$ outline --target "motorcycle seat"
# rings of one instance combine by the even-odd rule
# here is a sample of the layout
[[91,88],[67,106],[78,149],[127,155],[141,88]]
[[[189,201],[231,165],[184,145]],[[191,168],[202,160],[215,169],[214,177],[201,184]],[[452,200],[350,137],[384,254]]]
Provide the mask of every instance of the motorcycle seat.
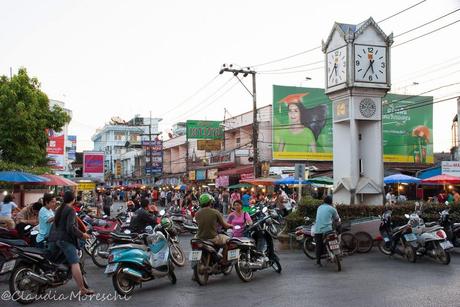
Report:
[[407,226],[405,225],[397,227],[396,226],[393,230],[393,232],[397,232],[401,230]]
[[148,247],[144,245],[140,244],[136,244],[132,243],[133,244],[123,244],[112,246],[109,248],[109,252],[110,251],[121,249],[140,249],[144,251],[148,251]]
[[17,247],[17,249],[26,253],[29,253],[41,255],[46,255],[48,251],[47,250],[33,247]]
[[18,239],[12,239],[0,238],[0,242],[3,243],[13,246],[20,247],[26,247],[29,245],[24,240]]
[[443,229],[443,227],[438,225],[437,225],[430,227],[426,227],[424,228],[424,232],[433,232],[438,230]]
[[255,244],[255,240],[251,238],[245,237],[234,237],[229,240],[229,242],[234,242],[238,244]]
[[209,245],[213,247],[217,247],[216,246],[212,241],[208,240],[204,240],[196,238],[195,238],[191,240],[191,243],[195,242],[199,242],[204,244]]
[[460,223],[453,223],[453,227],[460,227]]
[[429,223],[425,223],[425,227],[432,227],[438,224],[435,222],[427,222]]
[[138,237],[138,234],[134,233],[127,234],[123,233],[120,233],[112,232],[111,235],[113,237],[116,239],[133,239]]

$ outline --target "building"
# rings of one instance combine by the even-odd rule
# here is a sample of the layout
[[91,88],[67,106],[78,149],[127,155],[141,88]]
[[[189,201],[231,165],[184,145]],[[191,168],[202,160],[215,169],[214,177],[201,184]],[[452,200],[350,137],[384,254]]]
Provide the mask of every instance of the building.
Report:
[[113,117],[110,122],[96,132],[92,138],[94,151],[100,151],[105,153],[106,182],[112,185],[127,184],[134,182],[138,182],[147,183],[149,178],[146,177],[144,168],[146,164],[145,157],[145,153],[142,147],[142,141],[147,141],[151,138],[155,138],[159,133],[158,125],[161,119],[157,118],[144,118],[137,115],[134,118],[127,122],[117,117]]

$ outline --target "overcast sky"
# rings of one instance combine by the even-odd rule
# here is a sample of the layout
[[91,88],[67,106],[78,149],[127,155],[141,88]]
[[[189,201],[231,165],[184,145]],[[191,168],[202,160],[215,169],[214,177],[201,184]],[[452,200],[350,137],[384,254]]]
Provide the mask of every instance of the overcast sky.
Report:
[[[91,135],[114,115],[128,120],[136,114],[164,118],[160,130],[167,131],[177,120],[194,119],[223,120],[225,107],[231,116],[250,110],[252,99],[243,87],[229,74],[217,75],[222,63],[251,66],[292,55],[321,45],[321,40],[326,39],[335,21],[356,24],[372,16],[377,22],[417,3],[421,0],[376,1],[355,0],[303,1],[286,0],[180,1],[115,1],[67,1],[63,0],[45,1],[0,0],[0,74],[8,75],[11,66],[14,72],[20,67],[24,67],[42,82],[42,88],[50,98],[64,101],[74,115],[69,132],[78,136],[78,150],[92,149]],[[421,4],[379,24],[385,32],[397,35],[449,13],[453,13],[415,31],[396,37],[392,54],[392,92],[417,94],[442,86],[460,82],[460,21],[434,33],[399,46],[398,44],[460,20],[460,4],[460,0],[427,0]],[[319,49],[282,61],[254,67],[258,71],[257,86],[259,106],[272,104],[272,84],[299,86],[324,87],[324,71],[321,63],[288,70],[274,71],[279,69],[314,63],[325,59]],[[437,103],[434,108],[434,151],[447,151],[451,145],[451,123],[457,109],[455,100]],[[430,93],[436,100],[460,95],[460,85],[456,84]],[[248,77],[245,82],[250,89],[251,83]],[[202,90],[191,98],[187,99],[204,86]]]

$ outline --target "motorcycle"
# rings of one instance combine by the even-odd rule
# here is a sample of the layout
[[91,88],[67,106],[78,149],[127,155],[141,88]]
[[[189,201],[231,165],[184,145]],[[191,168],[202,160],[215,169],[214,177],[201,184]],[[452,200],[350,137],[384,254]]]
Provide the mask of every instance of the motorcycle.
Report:
[[452,243],[454,247],[460,247],[460,223],[452,223],[449,213],[449,208],[445,208],[442,212],[439,213],[440,215],[439,223],[443,228],[447,236],[447,239]]
[[381,217],[381,223],[379,227],[379,231],[381,236],[379,245],[378,246],[379,249],[383,254],[388,255],[398,254],[406,258],[410,262],[415,263],[416,259],[417,237],[412,231],[411,225],[409,223],[399,227],[392,228],[392,224],[391,217],[392,211],[387,209]]
[[[13,267],[9,282],[9,290],[12,295],[12,299],[22,304],[26,304],[31,303],[36,300],[37,296],[45,293],[48,289],[58,287],[67,283],[72,278],[71,267],[66,264],[64,255],[60,252],[56,255],[52,255],[46,250],[30,247],[11,246],[12,252],[18,256],[8,262],[8,266]],[[80,261],[80,266],[83,277],[84,286],[88,288],[88,286],[82,261]]]
[[0,238],[6,239],[19,240],[23,240],[27,242],[28,246],[35,246],[36,244],[36,237],[38,233],[37,228],[38,230],[37,226],[27,225],[26,225],[23,230],[23,235],[21,236],[16,229],[11,229],[0,227]]
[[222,255],[218,252],[219,248],[210,241],[195,238],[191,240],[191,244],[192,250],[189,257],[193,270],[193,280],[197,282],[201,287],[207,284],[210,275],[214,275],[221,274],[228,275],[231,273],[233,266],[239,258],[239,250],[236,243],[227,243],[228,250],[227,255],[227,261],[224,265],[222,262]]
[[421,213],[421,206],[420,209],[409,215],[405,213],[405,217],[409,220],[409,224],[411,225],[413,233],[415,233],[417,237],[417,251],[416,249],[417,256],[427,255],[437,260],[441,263],[446,265],[450,263],[450,255],[449,251],[453,246],[450,241],[447,240],[447,236],[442,227],[434,223],[425,223],[419,214]]
[[[229,244],[235,244],[240,251],[238,260],[235,265],[235,269],[239,277],[242,281],[247,282],[251,280],[255,271],[265,269],[271,267],[278,273],[281,273],[282,268],[279,259],[274,250],[273,235],[267,230],[268,226],[265,222],[272,217],[268,215],[246,228],[244,233],[248,238],[234,238],[230,239]],[[234,229],[238,229],[241,227],[237,225]],[[263,211],[267,211],[266,206]]]
[[170,250],[170,257],[173,263],[177,266],[181,267],[185,265],[185,253],[180,245],[177,233],[174,228],[172,222],[170,218],[164,216],[164,210],[161,210],[160,215],[163,216],[158,226],[158,230],[161,231],[166,238],[168,242]]
[[116,245],[109,248],[110,254],[108,260],[108,264],[105,270],[105,274],[112,276],[112,283],[117,293],[123,296],[131,296],[136,285],[140,285],[144,282],[163,277],[168,277],[173,285],[178,281],[174,271],[174,267],[170,259],[170,250],[165,237],[161,231],[159,231],[157,227],[153,228],[149,225],[146,229],[146,233],[139,235],[144,244],[126,244]]

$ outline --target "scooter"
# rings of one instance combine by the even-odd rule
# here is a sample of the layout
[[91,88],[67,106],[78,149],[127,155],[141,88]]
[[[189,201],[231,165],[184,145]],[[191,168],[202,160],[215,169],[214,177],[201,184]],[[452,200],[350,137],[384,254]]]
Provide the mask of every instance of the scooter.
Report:
[[155,227],[148,226],[145,233],[138,236],[143,240],[145,244],[126,244],[116,245],[109,248],[110,254],[108,260],[108,264],[105,270],[105,274],[112,276],[113,285],[117,293],[123,296],[130,296],[134,291],[136,285],[140,285],[144,282],[163,277],[168,277],[173,285],[178,281],[174,272],[174,268],[169,255],[170,251],[168,243],[164,235]]
[[[255,271],[265,269],[271,267],[278,273],[281,273],[282,268],[279,259],[274,250],[273,235],[267,230],[268,226],[266,221],[272,217],[267,216],[251,225],[245,229],[244,234],[248,237],[244,238],[234,238],[230,239],[229,244],[235,244],[240,249],[239,258],[235,265],[235,269],[239,277],[242,281],[247,282],[251,280]],[[236,225],[234,229],[239,229],[240,226]],[[267,211],[267,207],[264,207],[263,211]]]
[[409,223],[400,227],[392,228],[392,223],[391,218],[392,210],[386,210],[381,218],[382,221],[379,230],[381,235],[380,242],[378,246],[379,249],[383,254],[388,255],[398,254],[406,258],[410,262],[416,263],[416,259],[417,237],[412,231],[411,225]]
[[[449,213],[449,208],[445,208],[442,212],[439,213],[440,215],[439,223],[443,228],[447,236],[448,240],[452,243],[454,247],[460,247],[460,223],[452,223]],[[448,205],[448,202],[446,202],[446,205]]]
[[449,250],[454,247],[448,239],[447,241],[447,236],[442,227],[434,223],[424,223],[423,219],[419,215],[421,212],[421,206],[420,209],[409,215],[405,213],[405,217],[409,220],[409,224],[411,225],[413,233],[415,233],[417,237],[417,251],[416,249],[417,256],[427,255],[437,260],[441,263],[446,265],[450,263],[450,255]]

